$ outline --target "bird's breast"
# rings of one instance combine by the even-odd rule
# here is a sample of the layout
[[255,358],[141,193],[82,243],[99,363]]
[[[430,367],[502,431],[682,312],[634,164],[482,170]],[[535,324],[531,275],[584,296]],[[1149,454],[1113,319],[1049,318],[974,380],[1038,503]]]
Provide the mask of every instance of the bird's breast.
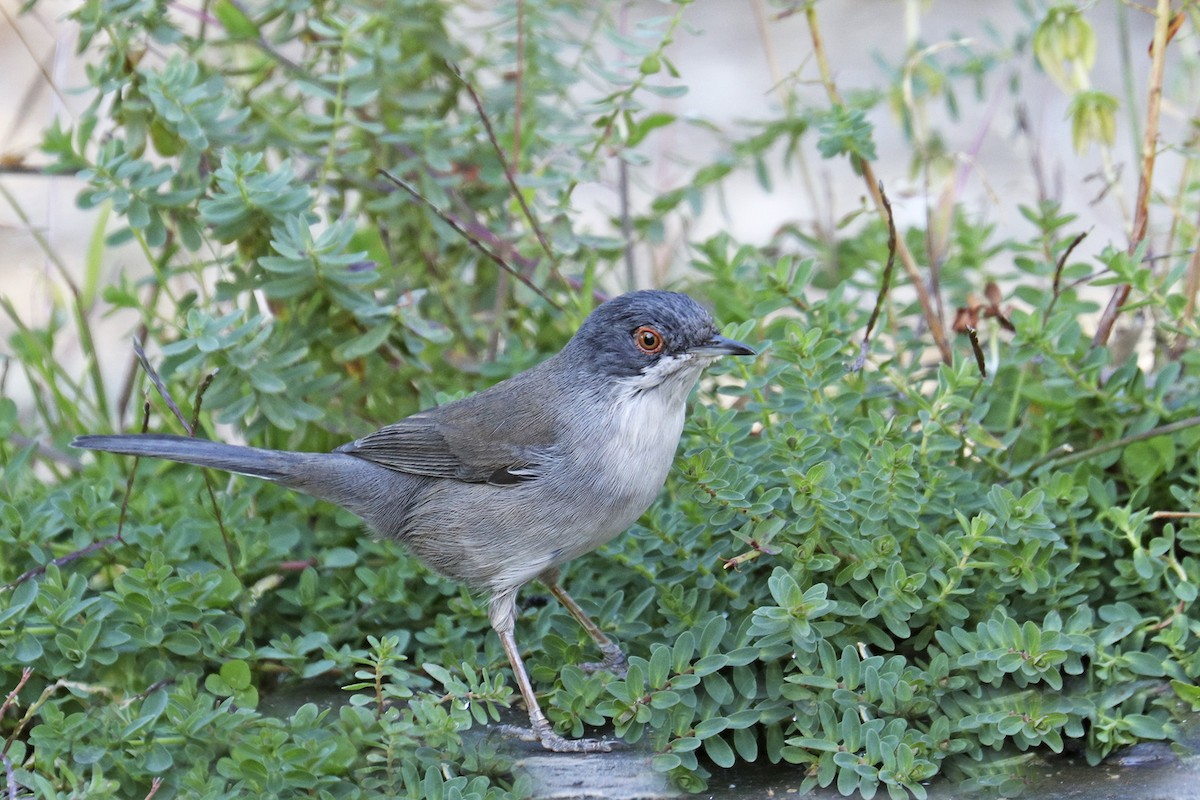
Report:
[[610,407],[609,418],[596,427],[596,438],[582,448],[584,472],[590,477],[586,490],[600,514],[595,515],[594,525],[597,534],[610,536],[621,532],[639,518],[660,492],[674,459],[683,425],[684,405],[655,392],[635,392],[621,398]]

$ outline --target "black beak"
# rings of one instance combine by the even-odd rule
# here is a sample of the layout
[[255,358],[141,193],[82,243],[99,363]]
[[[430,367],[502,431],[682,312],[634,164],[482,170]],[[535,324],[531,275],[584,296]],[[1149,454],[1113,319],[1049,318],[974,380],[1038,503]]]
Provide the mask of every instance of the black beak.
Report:
[[715,335],[708,341],[702,344],[688,349],[689,353],[700,355],[712,356],[735,355],[755,355],[756,351],[747,345],[735,340],[719,335]]

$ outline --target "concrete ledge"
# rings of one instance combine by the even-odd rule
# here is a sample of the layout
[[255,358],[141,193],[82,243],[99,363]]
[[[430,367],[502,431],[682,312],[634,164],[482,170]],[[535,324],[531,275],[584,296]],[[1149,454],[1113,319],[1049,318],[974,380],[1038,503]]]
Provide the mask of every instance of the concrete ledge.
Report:
[[530,755],[517,759],[514,764],[514,772],[526,775],[531,779],[536,800],[672,800],[685,796],[680,790],[671,785],[666,775],[652,770],[650,754],[643,751],[626,749],[605,754],[569,755],[564,759],[561,754]]
[[[510,740],[504,747],[514,756],[514,771],[530,778],[534,800],[662,800],[693,797],[709,800],[840,800],[842,796],[831,788],[801,794],[798,789],[803,777],[797,769],[784,765],[746,765],[714,773],[707,791],[691,796],[671,785],[666,776],[651,769],[651,753],[642,747],[617,746],[612,753],[579,755],[542,752],[537,744]],[[1200,755],[1179,754],[1181,749],[1164,743],[1148,743],[1120,751],[1103,764],[1092,768],[1080,759],[1062,758],[1033,764],[1027,772],[1028,786],[1021,800],[1200,800]],[[963,793],[955,786],[941,780],[929,784],[929,800],[961,800]],[[888,796],[881,788],[876,798]]]

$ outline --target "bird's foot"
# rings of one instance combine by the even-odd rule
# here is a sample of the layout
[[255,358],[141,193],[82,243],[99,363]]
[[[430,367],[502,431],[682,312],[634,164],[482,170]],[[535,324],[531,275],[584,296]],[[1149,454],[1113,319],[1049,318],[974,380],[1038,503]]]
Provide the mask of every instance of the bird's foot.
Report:
[[611,752],[613,743],[603,739],[569,739],[554,732],[547,723],[544,729],[538,729],[509,725],[504,725],[501,729],[504,733],[515,736],[525,741],[538,741],[547,750],[554,752],[577,753],[592,753]]
[[540,742],[544,748],[553,752],[594,753],[610,752],[613,744],[603,739],[569,739],[552,732],[548,732],[540,736]]
[[605,658],[599,662],[588,662],[579,664],[579,668],[588,675],[603,671],[608,672],[619,678],[624,678],[627,673],[628,666],[626,657],[619,647],[614,644],[601,649]]

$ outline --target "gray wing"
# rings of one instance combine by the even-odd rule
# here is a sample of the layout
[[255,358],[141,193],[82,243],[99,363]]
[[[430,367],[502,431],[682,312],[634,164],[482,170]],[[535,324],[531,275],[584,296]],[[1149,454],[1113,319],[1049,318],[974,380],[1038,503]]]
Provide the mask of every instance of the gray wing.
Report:
[[480,394],[414,415],[340,447],[336,451],[368,460],[386,468],[415,475],[501,485],[518,483],[538,477],[560,454],[556,444],[554,403],[524,403],[513,401],[528,394],[522,390],[528,373],[497,385]]
[[416,475],[478,483],[513,484],[536,477],[545,463],[553,458],[554,447],[508,444],[496,441],[482,442],[469,432],[448,424],[434,422],[417,416],[405,419],[338,448],[335,452],[344,453],[368,460],[390,469]]

